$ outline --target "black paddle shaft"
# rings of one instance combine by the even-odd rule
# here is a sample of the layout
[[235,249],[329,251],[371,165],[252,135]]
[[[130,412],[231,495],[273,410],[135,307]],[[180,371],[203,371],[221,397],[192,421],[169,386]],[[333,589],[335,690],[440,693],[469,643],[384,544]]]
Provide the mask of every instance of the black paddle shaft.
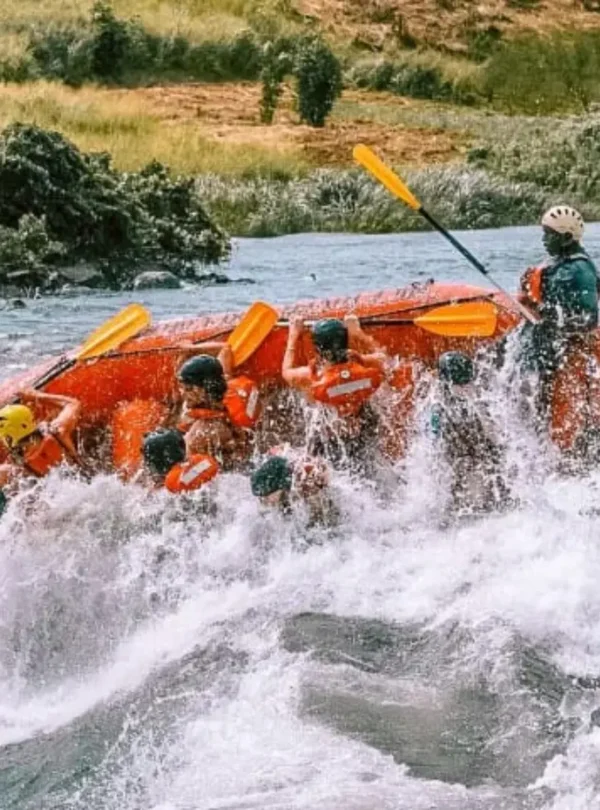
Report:
[[[438,222],[434,218],[427,210],[422,207],[418,211],[428,223],[451,243],[476,270],[486,277],[487,280],[503,294],[508,295],[507,291],[491,277],[488,271],[485,267],[472,253]],[[532,323],[536,323],[537,320],[531,312],[517,300],[513,299],[516,306],[525,319]]]

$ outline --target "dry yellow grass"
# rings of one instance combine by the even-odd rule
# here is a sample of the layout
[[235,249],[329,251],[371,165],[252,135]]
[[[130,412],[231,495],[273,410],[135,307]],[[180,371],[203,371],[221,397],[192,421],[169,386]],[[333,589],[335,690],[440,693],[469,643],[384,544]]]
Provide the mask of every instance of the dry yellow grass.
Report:
[[198,122],[190,119],[165,120],[155,112],[149,100],[133,91],[120,91],[89,87],[76,90],[48,82],[38,82],[26,85],[0,85],[0,127],[16,121],[25,122],[60,131],[85,151],[108,151],[113,155],[115,166],[125,171],[138,169],[153,159],[166,163],[177,173],[196,173],[215,172],[223,175],[262,174],[286,174],[303,170],[307,165],[298,146],[287,144],[221,141]]
[[[246,18],[258,7],[257,0],[112,0],[111,5],[120,18],[138,18],[148,30],[158,33],[168,34],[177,33],[195,41],[211,38],[225,37],[244,27]],[[93,0],[0,0],[0,30],[5,32],[19,31],[28,26],[54,24],[70,24],[90,18]]]

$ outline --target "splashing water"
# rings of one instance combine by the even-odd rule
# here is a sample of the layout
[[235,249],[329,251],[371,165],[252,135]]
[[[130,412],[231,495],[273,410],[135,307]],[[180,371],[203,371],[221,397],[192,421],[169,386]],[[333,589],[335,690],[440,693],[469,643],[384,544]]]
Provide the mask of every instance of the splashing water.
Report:
[[[556,475],[551,457],[519,420],[500,378],[492,387],[489,407],[510,439],[509,459],[520,504],[516,510],[443,527],[440,520],[445,484],[430,437],[421,429],[405,464],[376,485],[336,472],[332,488],[342,511],[339,528],[323,532],[260,510],[243,476],[225,475],[215,483],[216,517],[208,517],[191,502],[148,492],[105,475],[87,483],[55,474],[11,502],[0,528],[0,808],[26,810],[248,810],[252,808],[349,810],[600,810],[600,732],[592,720],[600,695],[576,680],[600,675],[600,551],[596,513],[600,473],[581,480]],[[38,321],[32,354],[42,355],[45,329],[59,329],[60,304],[42,303],[55,317]],[[181,300],[157,295],[154,308],[183,309]],[[274,297],[268,279],[251,297]],[[489,235],[499,252],[506,234]],[[340,275],[337,292],[352,291]],[[321,251],[341,245],[320,240]],[[81,318],[82,334],[95,323]]]

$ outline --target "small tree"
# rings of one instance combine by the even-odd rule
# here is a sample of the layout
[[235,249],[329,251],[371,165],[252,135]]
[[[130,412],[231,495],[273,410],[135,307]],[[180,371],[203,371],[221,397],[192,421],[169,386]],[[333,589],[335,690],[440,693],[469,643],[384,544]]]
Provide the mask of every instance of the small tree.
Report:
[[117,80],[121,78],[130,44],[130,39],[127,22],[117,19],[111,6],[101,0],[97,0],[94,4],[92,12],[92,23],[94,31],[92,51],[93,69],[95,75],[103,79]]
[[271,124],[282,92],[282,83],[286,74],[290,72],[292,66],[290,54],[284,51],[280,53],[273,42],[269,42],[264,46],[263,59],[263,67],[261,71],[262,91],[260,114],[262,123]]
[[295,68],[300,116],[301,120],[315,127],[323,127],[327,118],[331,111],[335,101],[340,95],[342,91],[342,72],[340,64],[336,56],[322,39],[310,38],[301,43],[298,49]]

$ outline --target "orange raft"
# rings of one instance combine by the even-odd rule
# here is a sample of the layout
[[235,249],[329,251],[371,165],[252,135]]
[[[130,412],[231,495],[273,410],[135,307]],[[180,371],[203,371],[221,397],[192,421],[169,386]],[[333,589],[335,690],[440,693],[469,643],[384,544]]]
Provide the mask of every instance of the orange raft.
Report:
[[[326,317],[339,317],[351,312],[359,316],[365,330],[376,338],[392,356],[420,360],[431,366],[442,352],[452,348],[470,352],[487,342],[494,341],[520,320],[509,299],[478,287],[430,282],[401,289],[362,294],[352,297],[303,302],[281,309],[282,320],[298,314],[309,320]],[[126,424],[130,415],[134,413],[139,423],[135,431],[138,435],[159,421],[162,414],[179,401],[175,372],[182,359],[177,346],[183,342],[226,339],[240,318],[239,312],[166,321],[156,324],[136,338],[129,340],[113,353],[78,363],[47,385],[44,390],[77,398],[82,404],[83,417],[82,430]],[[498,304],[498,322],[496,332],[491,338],[461,339],[436,336],[410,323],[384,323],[398,318],[407,319],[421,315],[441,304],[492,299]],[[281,385],[281,367],[287,336],[287,326],[277,326],[255,353],[240,369],[240,373],[249,375],[264,388],[275,388]],[[20,389],[32,384],[56,362],[52,359],[20,376],[0,384],[0,405],[10,401]],[[306,337],[299,354],[310,360],[310,340]],[[137,404],[140,400],[148,404],[141,416]],[[133,459],[121,458],[123,466],[133,463]]]

